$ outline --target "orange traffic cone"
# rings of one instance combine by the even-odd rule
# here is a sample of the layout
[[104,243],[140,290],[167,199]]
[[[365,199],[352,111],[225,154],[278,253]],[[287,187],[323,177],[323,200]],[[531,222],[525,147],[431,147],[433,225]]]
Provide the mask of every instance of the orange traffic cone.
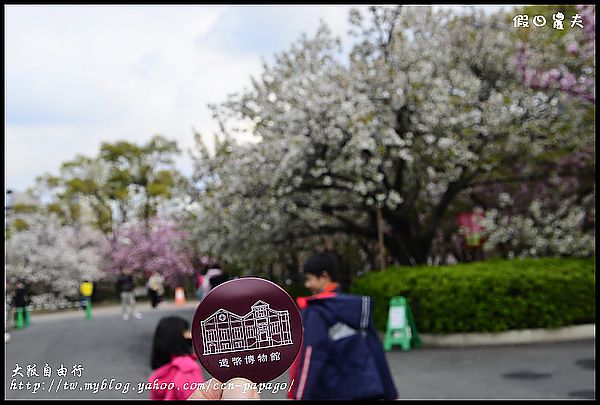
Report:
[[175,290],[175,304],[178,305],[183,305],[186,303],[185,294],[183,288],[179,287],[178,286]]

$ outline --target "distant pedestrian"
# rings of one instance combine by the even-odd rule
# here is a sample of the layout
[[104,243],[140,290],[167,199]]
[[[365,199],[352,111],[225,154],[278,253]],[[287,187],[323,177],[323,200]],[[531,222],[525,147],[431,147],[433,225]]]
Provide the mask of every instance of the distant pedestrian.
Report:
[[202,289],[201,296],[204,298],[210,291],[210,290],[224,281],[226,281],[226,276],[221,268],[220,264],[218,262],[214,262],[206,272],[203,278],[202,283]]
[[5,277],[4,303],[5,311],[5,343],[9,342],[11,338],[10,335],[9,330],[11,326],[10,309],[11,306],[9,300],[7,296],[8,287],[9,287],[8,281]]
[[214,276],[210,278],[209,282],[210,286],[210,290],[214,289],[216,287],[221,284],[229,280],[228,274],[223,271],[221,271],[221,273]]
[[197,276],[197,296],[200,302],[204,297],[204,292],[205,292],[203,287],[206,269],[204,268],[200,270]]
[[117,280],[117,291],[120,297],[122,308],[122,316],[124,320],[128,320],[132,313],[138,319],[142,319],[142,314],[134,309],[136,304],[134,292],[134,284],[131,269],[125,267],[121,272]]
[[204,379],[201,368],[193,350],[191,334],[189,323],[181,317],[173,316],[162,318],[156,328],[152,342],[151,365],[153,372],[147,381],[154,386],[167,386],[172,382],[172,389],[152,389],[149,396],[153,400],[186,400],[194,392],[196,384],[192,387],[191,383],[203,383]]
[[18,315],[19,309],[23,315],[25,313],[27,305],[29,305],[30,301],[26,286],[24,282],[19,279],[15,285],[15,290],[13,294],[12,301],[12,305],[15,310],[15,318],[16,320]]
[[87,305],[91,302],[94,287],[92,282],[85,280],[80,284],[80,294],[81,298],[80,301],[81,307],[82,309],[86,309]]
[[314,255],[304,264],[305,286],[315,295],[296,299],[301,312],[304,329],[304,338],[302,348],[290,371],[290,377],[295,383],[289,397],[295,399],[330,400],[397,399],[397,392],[385,356],[382,345],[372,319],[372,301],[370,297],[347,294],[341,292],[337,283],[338,271],[338,263],[330,253],[322,252]]
[[162,299],[164,292],[163,281],[164,283],[164,278],[161,274],[156,271],[154,271],[150,277],[148,281],[147,286],[148,292],[151,299],[151,304],[153,308],[156,308],[158,304]]

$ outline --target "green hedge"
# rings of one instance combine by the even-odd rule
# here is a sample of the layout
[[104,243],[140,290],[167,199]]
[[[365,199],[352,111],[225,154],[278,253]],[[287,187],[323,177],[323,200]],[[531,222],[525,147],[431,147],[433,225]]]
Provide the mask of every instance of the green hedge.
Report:
[[382,272],[372,272],[354,281],[350,292],[372,296],[375,300],[374,318],[378,329],[385,330],[390,298],[397,295],[405,296],[414,314],[419,332],[424,333],[487,332],[534,328],[551,328],[584,323],[595,323],[595,259],[557,258],[494,260],[435,267],[425,266],[390,268]]

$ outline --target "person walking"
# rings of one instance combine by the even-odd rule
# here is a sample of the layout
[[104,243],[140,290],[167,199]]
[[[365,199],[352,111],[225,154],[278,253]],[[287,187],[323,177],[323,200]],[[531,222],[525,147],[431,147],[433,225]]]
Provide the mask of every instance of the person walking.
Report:
[[18,280],[15,285],[15,288],[12,299],[12,307],[14,308],[15,320],[17,323],[20,315],[24,320],[27,315],[26,310],[27,305],[29,305],[30,301],[25,283],[21,280]]
[[117,280],[117,291],[120,297],[122,308],[122,316],[124,320],[128,320],[132,313],[138,319],[142,319],[142,314],[134,309],[136,304],[134,292],[134,284],[131,269],[125,267],[121,272]]
[[84,280],[80,285],[80,307],[85,310],[90,302],[91,302],[93,293],[93,283],[87,280]]
[[164,283],[164,278],[158,271],[154,271],[150,277],[148,281],[147,286],[149,294],[151,301],[152,308],[156,308],[158,304],[162,299],[164,292],[163,281]]
[[206,269],[204,268],[198,272],[197,279],[197,296],[200,302],[201,301],[202,301],[204,297],[204,291],[205,293],[203,286],[205,275]]
[[202,285],[201,287],[202,291],[198,294],[204,299],[211,289],[223,282],[226,281],[226,276],[223,271],[222,271],[218,262],[215,262],[206,272],[202,280]]
[[288,395],[291,399],[331,400],[396,399],[398,395],[372,317],[373,304],[371,297],[342,293],[337,282],[338,271],[336,259],[329,253],[321,252],[310,257],[304,265],[305,287],[314,294],[309,297],[298,297],[297,302],[301,312],[304,329],[304,338],[301,350],[290,371],[290,378],[296,382]]

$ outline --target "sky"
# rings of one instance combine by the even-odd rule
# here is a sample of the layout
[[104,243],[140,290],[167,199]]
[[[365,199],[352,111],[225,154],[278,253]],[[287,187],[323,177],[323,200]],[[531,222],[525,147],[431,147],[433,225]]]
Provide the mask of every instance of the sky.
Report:
[[[210,148],[217,127],[207,104],[224,102],[228,94],[243,91],[261,71],[263,59],[269,61],[274,54],[286,50],[303,33],[314,35],[321,19],[345,43],[349,43],[347,15],[351,8],[367,8],[358,6],[271,6],[131,5],[111,6],[89,5],[5,5],[5,189],[21,192],[34,185],[36,177],[45,173],[58,174],[60,165],[80,154],[90,157],[97,156],[102,142],[126,141],[143,144],[156,134],[175,140],[182,151],[176,166],[186,175],[191,175],[192,163],[186,151],[193,147],[193,130],[201,132]],[[482,6],[488,13],[510,6]]]

